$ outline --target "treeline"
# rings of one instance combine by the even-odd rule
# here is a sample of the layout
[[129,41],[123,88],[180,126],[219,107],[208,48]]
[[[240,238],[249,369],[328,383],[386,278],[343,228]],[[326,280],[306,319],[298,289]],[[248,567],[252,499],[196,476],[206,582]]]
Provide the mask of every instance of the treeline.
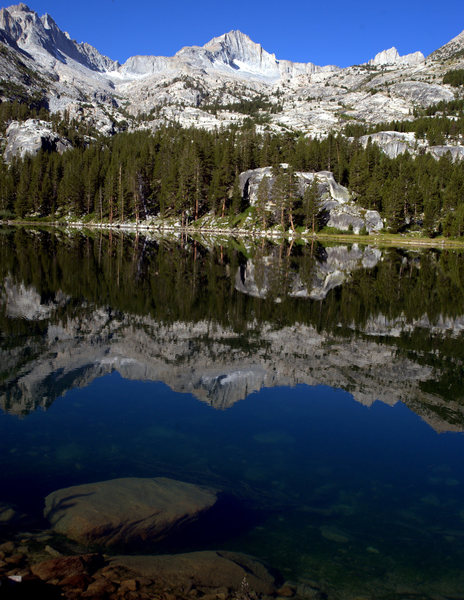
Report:
[[382,131],[414,132],[417,139],[425,139],[429,145],[442,145],[450,141],[455,141],[464,135],[464,100],[456,100],[449,102],[441,102],[429,108],[416,111],[415,118],[409,121],[395,120],[374,125],[365,125],[354,123],[348,123],[344,129],[344,134],[353,137],[358,137]]
[[[331,135],[323,140],[311,140],[292,134],[260,134],[253,128],[208,132],[203,130],[166,126],[152,133],[144,131],[125,133],[59,154],[42,152],[35,156],[0,165],[0,209],[3,215],[56,217],[68,215],[110,222],[137,221],[159,215],[164,217],[175,216],[184,222],[194,220],[208,213],[218,216],[237,215],[247,208],[241,195],[238,176],[242,171],[271,165],[277,169],[281,163],[288,163],[296,171],[332,171],[337,181],[353,191],[362,207],[379,210],[393,232],[407,227],[422,226],[429,235],[440,233],[450,236],[464,235],[464,163],[453,163],[447,156],[437,161],[428,154],[414,158],[406,154],[391,160],[373,144],[363,148],[358,142]],[[296,194],[291,186],[282,186],[281,201],[285,203],[286,226],[290,217],[303,212],[303,199]],[[280,207],[276,206],[275,222],[279,222]]]

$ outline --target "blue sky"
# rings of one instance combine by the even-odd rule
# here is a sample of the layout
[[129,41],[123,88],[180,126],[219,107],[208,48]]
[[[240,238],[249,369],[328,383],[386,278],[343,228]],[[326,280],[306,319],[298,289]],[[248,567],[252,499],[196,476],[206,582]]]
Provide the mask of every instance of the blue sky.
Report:
[[447,0],[440,2],[428,0],[390,0],[386,2],[368,2],[364,0],[356,3],[337,0],[254,0],[237,0],[227,3],[208,0],[165,2],[155,2],[148,0],[80,0],[76,2],[65,2],[61,0],[32,0],[26,4],[41,15],[48,11],[62,29],[67,30],[74,39],[92,44],[101,52],[120,62],[135,54],[172,55],[184,45],[202,45],[214,37],[233,29],[239,29],[281,59],[344,66],[365,62],[383,49],[395,46],[401,54],[420,50],[427,55],[464,30],[464,2],[460,0]]

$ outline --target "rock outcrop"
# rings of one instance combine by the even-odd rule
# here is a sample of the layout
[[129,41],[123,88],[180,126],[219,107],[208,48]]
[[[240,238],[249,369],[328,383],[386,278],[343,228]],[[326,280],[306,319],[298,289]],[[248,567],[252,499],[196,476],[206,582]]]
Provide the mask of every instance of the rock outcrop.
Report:
[[395,158],[401,154],[408,152],[411,154],[415,154],[419,145],[416,139],[414,132],[407,132],[407,133],[392,131],[383,131],[362,136],[358,139],[365,148],[369,143],[373,143],[380,147],[385,154],[390,158]]
[[198,519],[200,515],[212,507],[217,502],[217,492],[211,489],[166,478],[124,478],[74,486],[55,491],[46,497],[44,514],[56,532],[85,545],[94,544],[107,547],[124,547],[143,542],[158,542],[182,527]]
[[373,59],[369,60],[368,64],[373,66],[384,65],[417,65],[423,63],[425,59],[424,55],[420,52],[416,52],[401,56],[399,54],[396,48],[392,46],[392,48],[379,52]]
[[[299,195],[303,197],[305,190],[315,179],[317,182],[320,207],[319,212],[319,218],[323,224],[344,231],[351,230],[358,234],[364,227],[368,233],[379,231],[383,228],[383,222],[378,211],[366,210],[356,205],[349,190],[336,182],[332,173],[328,171],[322,171],[315,173],[297,171],[294,174]],[[259,185],[264,178],[268,177],[269,187],[267,210],[271,212],[276,210],[275,189],[274,191],[275,176],[272,167],[265,167],[244,172],[240,174],[240,185],[242,196],[251,206],[255,206],[257,202]],[[284,164],[280,166],[285,170],[289,167]]]
[[449,155],[453,161],[460,161],[464,159],[464,145],[441,145],[439,146],[431,146],[427,149],[433,157],[437,159]]
[[62,153],[66,150],[72,147],[71,143],[65,138],[54,132],[50,123],[35,119],[29,119],[23,122],[13,121],[7,129],[6,134],[7,141],[4,154],[4,158],[6,162],[10,162],[16,155],[22,158],[27,155],[35,155],[40,150],[55,151]]
[[367,210],[359,207],[353,202],[341,204],[335,199],[329,199],[323,203],[323,211],[329,216],[325,224],[329,227],[333,227],[342,231],[352,231],[357,234],[364,229],[369,233],[377,232],[383,229],[383,221],[378,211],[372,210]]
[[362,136],[358,139],[365,148],[370,143],[376,144],[390,158],[394,158],[407,152],[414,156],[420,153],[427,152],[431,154],[437,160],[443,156],[449,155],[453,161],[458,161],[464,159],[464,146],[458,144],[450,145],[452,144],[445,145],[429,146],[425,140],[421,139],[417,139],[414,132],[382,131]]

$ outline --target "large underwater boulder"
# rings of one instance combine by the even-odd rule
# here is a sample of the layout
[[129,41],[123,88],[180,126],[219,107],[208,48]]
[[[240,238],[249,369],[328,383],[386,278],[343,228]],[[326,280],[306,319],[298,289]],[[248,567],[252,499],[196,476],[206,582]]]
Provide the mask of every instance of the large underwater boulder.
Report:
[[124,478],[73,486],[55,491],[46,497],[44,515],[50,522],[54,530],[80,543],[88,545],[94,544],[107,547],[116,546],[126,546],[151,541],[159,541],[198,518],[217,502],[217,491],[208,488],[167,478]]

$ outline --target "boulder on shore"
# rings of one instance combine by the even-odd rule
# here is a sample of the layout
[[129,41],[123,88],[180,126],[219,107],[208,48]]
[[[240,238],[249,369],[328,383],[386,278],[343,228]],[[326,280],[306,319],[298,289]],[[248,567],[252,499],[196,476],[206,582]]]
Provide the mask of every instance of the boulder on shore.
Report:
[[110,547],[160,541],[184,526],[198,519],[200,515],[212,507],[217,502],[217,491],[197,485],[160,477],[161,478],[123,478],[75,486],[58,490],[46,496],[44,515],[50,522],[54,530],[82,544]]

